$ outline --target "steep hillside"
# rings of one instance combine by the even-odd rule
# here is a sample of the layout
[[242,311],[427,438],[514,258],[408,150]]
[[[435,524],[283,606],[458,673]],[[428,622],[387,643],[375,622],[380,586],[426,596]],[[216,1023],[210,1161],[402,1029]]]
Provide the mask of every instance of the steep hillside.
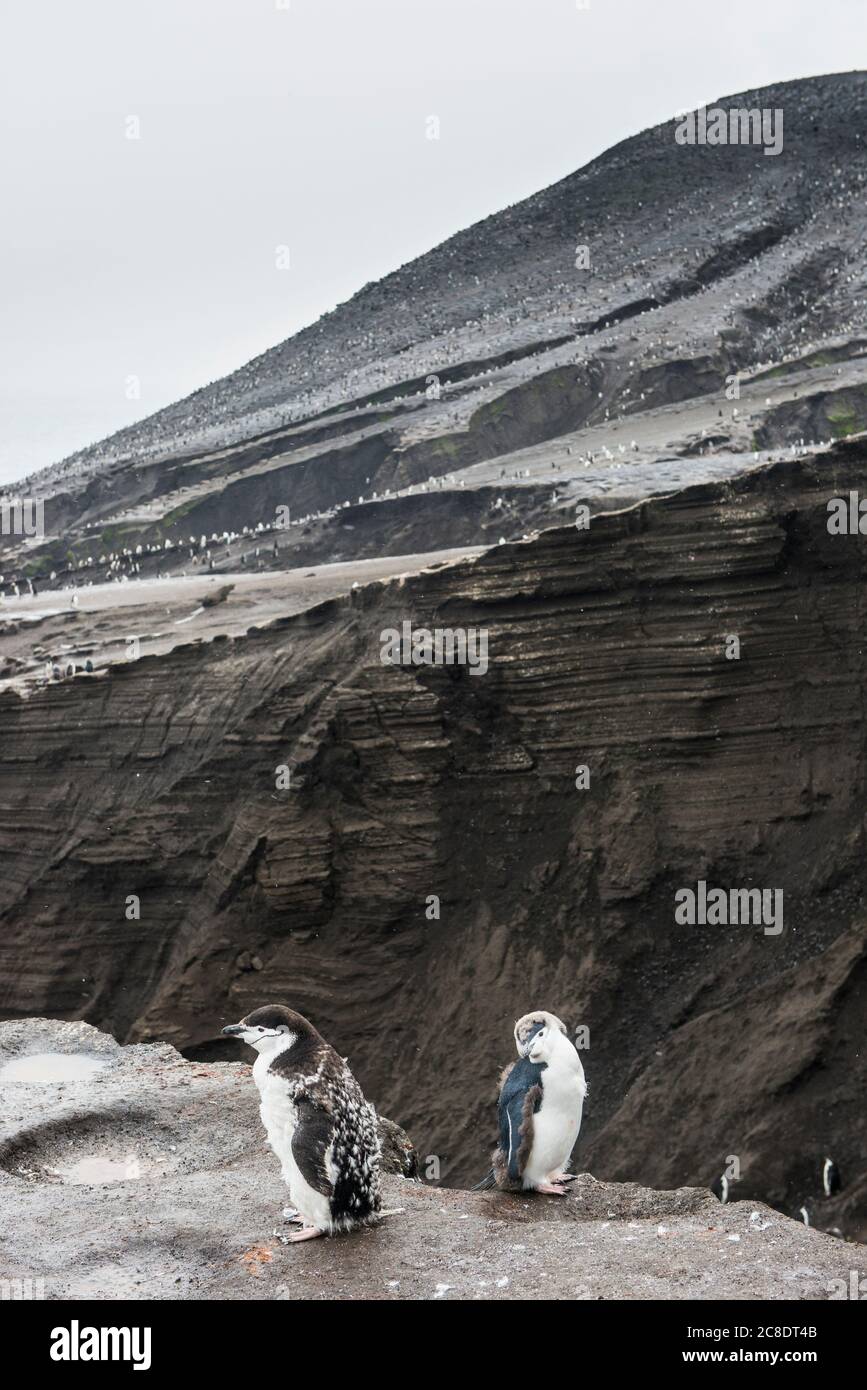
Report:
[[[675,119],[636,136],[550,188],[475,225],[357,295],[308,329],[191,397],[26,481],[23,490],[45,499],[46,545],[6,548],[4,582],[59,585],[199,568],[275,567],[417,550],[421,530],[428,550],[452,544],[455,523],[466,545],[485,538],[518,538],[530,520],[556,523],[559,504],[586,469],[601,467],[605,487],[624,461],[607,457],[612,422],[623,421],[628,465],[652,473],[669,454],[765,450],[849,434],[867,421],[867,218],[864,193],[867,75],[852,73],[788,83],[721,99],[723,106],[783,111],[783,148],[772,156],[760,145],[677,144]],[[747,398],[742,407],[725,387],[736,373]],[[548,450],[553,441],[569,439],[555,468]]]

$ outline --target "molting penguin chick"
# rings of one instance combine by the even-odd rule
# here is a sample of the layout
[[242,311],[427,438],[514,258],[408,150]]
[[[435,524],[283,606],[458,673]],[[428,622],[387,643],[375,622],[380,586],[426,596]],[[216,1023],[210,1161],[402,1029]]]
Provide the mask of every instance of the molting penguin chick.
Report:
[[366,1101],[347,1064],[303,1016],[281,1005],[270,1005],[254,1011],[237,1024],[221,1030],[251,1045],[259,1053],[252,1072],[260,1094],[260,1113],[270,1145],[279,1159],[301,1227],[289,1240],[298,1241],[349,1230],[378,1221],[381,1208],[380,1153],[376,1116],[373,1107]]
[[493,1155],[493,1169],[481,1186],[498,1186],[506,1190],[530,1189],[555,1195],[566,1195],[565,1183],[574,1179],[566,1171],[579,1131],[587,1088],[580,1057],[568,1037],[565,1025],[551,1013],[538,1010],[519,1019],[515,1026],[515,1039],[519,1058],[502,1073],[498,1103],[499,1141]]

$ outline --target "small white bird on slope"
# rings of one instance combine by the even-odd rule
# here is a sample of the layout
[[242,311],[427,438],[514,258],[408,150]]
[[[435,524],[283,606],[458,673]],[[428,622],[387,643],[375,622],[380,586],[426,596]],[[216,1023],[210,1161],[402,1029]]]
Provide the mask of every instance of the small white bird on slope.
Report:
[[252,1012],[238,1024],[227,1026],[221,1031],[251,1045],[259,1053],[252,1072],[260,1094],[260,1113],[271,1147],[279,1159],[296,1214],[289,1219],[300,1220],[301,1229],[288,1239],[295,1242],[354,1229],[378,1222],[381,1214],[380,1150],[376,1112],[364,1097],[347,1064],[304,1017],[282,1005],[269,1005]]
[[566,1171],[579,1133],[587,1088],[582,1063],[562,1021],[547,1011],[536,1011],[520,1018],[515,1026],[515,1038],[519,1059],[508,1066],[501,1076],[498,1104],[499,1141],[492,1157],[492,1170],[478,1187],[485,1188],[496,1186],[508,1190],[532,1190],[553,1195],[566,1195],[565,1184],[575,1178]]

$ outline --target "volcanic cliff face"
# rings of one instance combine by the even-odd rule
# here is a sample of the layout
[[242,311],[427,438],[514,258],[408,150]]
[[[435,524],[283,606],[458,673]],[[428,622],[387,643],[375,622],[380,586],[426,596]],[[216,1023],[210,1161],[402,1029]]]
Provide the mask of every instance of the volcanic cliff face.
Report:
[[[124,1039],[166,1038],[201,1053],[223,1024],[270,998],[291,1001],[346,1053],[377,1106],[403,1124],[451,1184],[482,1175],[491,1133],[493,1079],[512,1051],[511,1022],[529,1007],[545,1006],[590,1034],[585,1063],[591,1090],[580,1161],[598,1176],[707,1185],[735,1155],[741,1170],[736,1196],[764,1196],[788,1209],[811,1205],[816,1225],[866,1232],[864,1082],[863,624],[864,538],[829,534],[827,500],[867,486],[867,455],[860,439],[823,454],[689,489],[403,579],[370,585],[239,638],[190,646],[4,700],[2,1011],[87,1017]],[[711,886],[783,890],[784,927],[678,925],[674,894],[703,880]],[[489,669],[382,664],[383,634],[407,620],[418,626],[487,632]],[[830,1152],[848,1179],[839,1199],[815,1203],[822,1160]]]

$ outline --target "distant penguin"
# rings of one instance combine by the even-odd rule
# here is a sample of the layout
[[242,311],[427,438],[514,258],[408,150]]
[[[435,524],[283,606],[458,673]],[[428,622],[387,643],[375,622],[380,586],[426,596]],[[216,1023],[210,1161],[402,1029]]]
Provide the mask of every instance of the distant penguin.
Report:
[[501,1075],[498,1104],[499,1140],[492,1156],[492,1169],[478,1188],[499,1187],[506,1190],[533,1190],[550,1195],[566,1195],[565,1183],[575,1180],[566,1170],[579,1132],[587,1089],[582,1063],[562,1021],[547,1011],[536,1011],[519,1018],[514,1031],[518,1060],[510,1064]]
[[710,1189],[722,1204],[726,1204],[729,1200],[730,1192],[729,1181],[724,1172],[720,1177],[713,1182]]
[[347,1064],[304,1017],[282,1005],[271,1005],[255,1010],[239,1023],[222,1029],[224,1035],[236,1037],[254,1047],[259,1054],[252,1071],[260,1096],[260,1113],[271,1147],[280,1161],[295,1212],[289,1219],[301,1222],[301,1229],[288,1239],[295,1242],[346,1231],[377,1222],[381,1213],[380,1151],[376,1113],[364,1097]]
[[825,1158],[822,1171],[822,1184],[824,1195],[827,1199],[841,1190],[841,1181],[839,1169],[832,1159]]

